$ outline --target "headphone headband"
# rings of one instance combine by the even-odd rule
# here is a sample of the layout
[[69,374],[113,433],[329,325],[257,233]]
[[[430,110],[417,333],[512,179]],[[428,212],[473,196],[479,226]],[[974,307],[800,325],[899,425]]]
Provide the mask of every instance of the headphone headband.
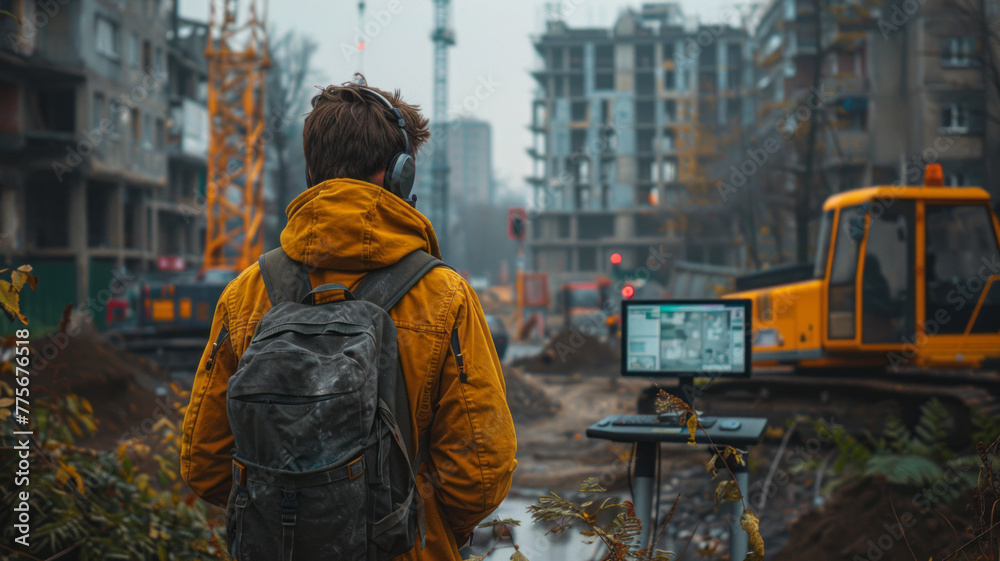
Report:
[[392,113],[395,118],[395,123],[402,133],[405,147],[405,153],[412,156],[410,143],[405,129],[406,123],[404,118],[398,108],[396,108],[383,96],[377,92],[366,87],[362,86],[358,89],[367,94],[372,98],[380,102]]

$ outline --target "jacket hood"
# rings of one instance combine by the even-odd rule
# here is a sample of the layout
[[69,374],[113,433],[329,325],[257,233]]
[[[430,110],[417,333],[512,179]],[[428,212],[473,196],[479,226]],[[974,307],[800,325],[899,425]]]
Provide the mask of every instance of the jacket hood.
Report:
[[421,249],[440,259],[438,243],[430,221],[421,213],[399,198],[381,187],[368,182],[351,179],[331,179],[308,189],[291,202],[286,210],[288,222],[280,236],[281,246],[291,258],[312,267],[344,271],[366,271],[391,265],[413,251]]

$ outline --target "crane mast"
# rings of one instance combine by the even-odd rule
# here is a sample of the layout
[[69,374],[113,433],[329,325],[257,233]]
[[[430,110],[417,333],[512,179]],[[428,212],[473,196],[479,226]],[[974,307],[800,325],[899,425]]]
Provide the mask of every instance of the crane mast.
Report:
[[431,199],[428,211],[428,217],[436,229],[441,253],[447,257],[447,250],[449,243],[449,199],[447,143],[448,68],[447,49],[455,44],[455,35],[449,24],[450,16],[449,0],[434,0],[434,29],[432,33],[432,40],[434,44],[434,87],[432,133],[433,143],[432,166]]
[[266,72],[270,65],[264,22],[265,18],[259,18],[256,0],[251,1],[247,22],[237,25],[238,6],[235,0],[217,0],[212,2],[207,46],[205,52],[208,68],[208,110],[210,131],[206,194],[206,235],[204,267],[244,270],[263,252],[263,203],[265,102]]

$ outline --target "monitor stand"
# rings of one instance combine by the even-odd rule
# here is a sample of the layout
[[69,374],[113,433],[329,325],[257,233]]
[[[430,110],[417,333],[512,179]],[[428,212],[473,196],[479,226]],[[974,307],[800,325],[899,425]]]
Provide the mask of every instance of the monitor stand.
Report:
[[[636,443],[636,462],[634,484],[634,496],[636,516],[642,523],[639,541],[639,548],[652,547],[651,538],[659,532],[659,528],[652,528],[654,518],[652,511],[655,497],[660,493],[660,489],[655,487],[655,474],[657,467],[657,450],[662,442],[640,441]],[[749,537],[740,524],[743,511],[742,501],[730,502],[730,560],[741,560],[745,558],[749,547]],[[695,404],[685,396],[694,396],[694,376],[683,376],[678,378],[677,391],[672,393],[683,400],[693,409]],[[729,466],[742,495],[746,498],[749,487],[749,474],[747,466],[730,462]],[[676,550],[671,543],[667,549]]]

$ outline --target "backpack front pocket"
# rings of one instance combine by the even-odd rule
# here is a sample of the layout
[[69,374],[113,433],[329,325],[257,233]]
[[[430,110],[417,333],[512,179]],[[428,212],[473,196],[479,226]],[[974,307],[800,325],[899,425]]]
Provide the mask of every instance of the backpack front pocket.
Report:
[[323,561],[331,559],[356,559],[367,549],[367,490],[365,458],[360,457],[345,465],[306,472],[287,472],[248,467],[247,486],[249,501],[243,510],[238,507],[232,524],[236,529],[236,551],[240,552],[239,561]]

